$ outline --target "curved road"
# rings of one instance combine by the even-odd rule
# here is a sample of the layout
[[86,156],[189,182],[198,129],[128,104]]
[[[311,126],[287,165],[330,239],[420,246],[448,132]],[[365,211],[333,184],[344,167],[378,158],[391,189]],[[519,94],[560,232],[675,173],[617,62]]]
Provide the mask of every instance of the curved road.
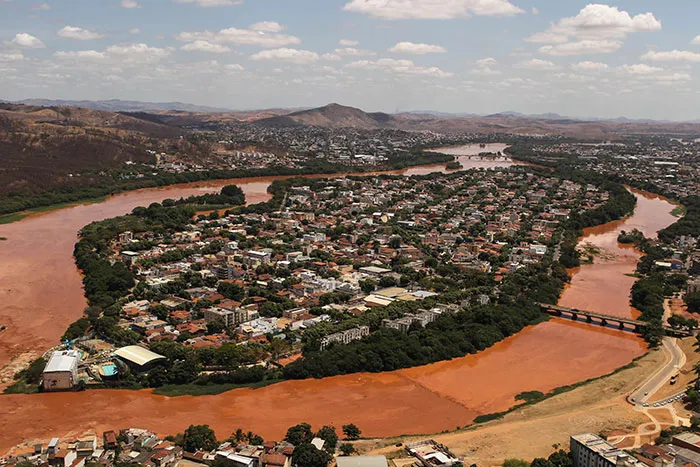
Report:
[[668,337],[664,337],[662,344],[663,351],[669,356],[667,363],[633,393],[629,400],[634,404],[638,406],[644,404],[651,397],[665,384],[669,381],[671,377],[679,371],[683,367],[686,362],[686,355],[678,345],[676,338]]

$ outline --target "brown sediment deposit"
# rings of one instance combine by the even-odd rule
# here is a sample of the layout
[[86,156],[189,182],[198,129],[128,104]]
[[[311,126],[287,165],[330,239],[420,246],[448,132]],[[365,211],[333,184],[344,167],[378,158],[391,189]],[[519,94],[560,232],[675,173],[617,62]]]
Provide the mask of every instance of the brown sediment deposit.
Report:
[[[557,319],[529,328],[476,355],[421,367],[380,374],[357,374],[315,380],[289,381],[257,389],[239,389],[215,396],[169,397],[154,395],[150,391],[100,390],[72,393],[0,396],[0,453],[25,439],[61,436],[77,429],[111,429],[132,426],[148,428],[163,434],[179,432],[192,423],[210,423],[221,439],[239,427],[259,433],[269,439],[280,439],[288,426],[305,420],[315,425],[356,423],[367,436],[392,436],[408,433],[432,433],[467,425],[478,415],[504,410],[514,405],[517,393],[533,390],[545,391],[605,374],[645,353],[645,346],[639,337],[622,331]],[[104,203],[80,206],[29,217],[17,223],[0,226],[0,233],[9,240],[0,244],[0,322],[9,326],[0,339],[0,366],[6,365],[14,356],[54,346],[68,325],[80,316],[85,305],[80,276],[73,262],[72,251],[78,230],[86,223],[123,214],[136,207],[160,200],[213,191],[230,182],[240,185],[251,204],[269,199],[267,187],[275,177],[199,183],[158,189],[141,190],[111,197]],[[611,314],[630,315],[628,296],[633,279],[624,275],[633,271],[638,253],[618,248],[615,240],[620,230],[638,228],[650,234],[676,220],[670,214],[672,204],[637,192],[639,203],[636,213],[628,219],[586,231],[586,240],[615,254],[615,258],[580,267],[559,303]],[[412,168],[402,172],[411,175],[426,168]]]

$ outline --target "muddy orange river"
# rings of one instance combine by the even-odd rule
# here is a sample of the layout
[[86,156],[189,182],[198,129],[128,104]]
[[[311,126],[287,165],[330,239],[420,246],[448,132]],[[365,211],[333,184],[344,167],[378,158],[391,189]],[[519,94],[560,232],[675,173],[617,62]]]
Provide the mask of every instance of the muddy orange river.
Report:
[[[364,373],[322,379],[284,382],[259,389],[239,389],[215,396],[173,398],[154,395],[149,391],[93,390],[84,392],[0,396],[0,453],[28,439],[42,440],[95,430],[142,427],[164,434],[180,432],[190,424],[209,424],[222,439],[238,427],[259,433],[267,439],[281,439],[287,427],[305,420],[314,425],[356,423],[368,437],[439,432],[469,424],[477,415],[501,411],[514,405],[517,393],[533,390],[544,391],[608,373],[646,352],[644,342],[633,334],[558,318],[527,329],[479,354],[416,368],[377,374]],[[56,344],[67,326],[80,316],[86,304],[81,287],[81,278],[73,262],[72,251],[79,228],[90,222],[123,214],[138,206],[165,199],[213,191],[231,181],[221,181],[144,190],[114,196],[99,204],[77,206],[30,217],[16,223],[0,226],[0,260],[0,324],[8,327],[0,333],[0,366],[8,373],[11,362],[37,355]],[[633,250],[620,248],[615,240],[620,230],[637,228],[649,235],[674,222],[671,203],[645,193],[634,192],[639,201],[635,213],[628,219],[587,230],[582,240],[601,248],[605,256],[574,271],[573,281],[561,298],[560,304],[629,317],[634,314],[627,301],[633,279],[624,275],[633,271],[639,255]],[[274,178],[237,179],[251,204],[268,199],[267,188]],[[473,161],[464,157],[463,166],[503,166],[504,162]],[[445,165],[410,169],[402,172],[407,175],[443,170]]]

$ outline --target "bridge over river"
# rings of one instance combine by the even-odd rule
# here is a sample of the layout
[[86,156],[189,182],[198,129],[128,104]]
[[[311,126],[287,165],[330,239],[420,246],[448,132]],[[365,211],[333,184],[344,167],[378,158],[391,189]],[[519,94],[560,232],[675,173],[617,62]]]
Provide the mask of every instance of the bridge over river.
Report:
[[[572,320],[579,320],[579,317],[585,318],[586,322],[593,324],[595,319],[600,326],[604,326],[617,323],[619,329],[639,333],[649,324],[647,322],[639,320],[577,309],[542,303],[537,304],[549,313],[560,317],[566,314],[570,316]],[[663,328],[667,335],[678,337],[686,337],[694,335],[692,331],[674,328],[665,324]]]

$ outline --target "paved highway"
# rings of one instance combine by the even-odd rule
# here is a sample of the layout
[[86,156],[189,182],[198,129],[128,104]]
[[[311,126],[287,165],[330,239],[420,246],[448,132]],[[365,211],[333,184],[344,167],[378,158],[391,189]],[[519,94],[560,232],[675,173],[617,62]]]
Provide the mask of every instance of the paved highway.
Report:
[[637,405],[642,405],[652,399],[654,395],[663,385],[667,383],[674,374],[678,373],[686,362],[686,355],[678,345],[676,338],[669,337],[665,337],[662,342],[662,348],[668,357],[667,363],[637,389],[630,397],[630,401]]

